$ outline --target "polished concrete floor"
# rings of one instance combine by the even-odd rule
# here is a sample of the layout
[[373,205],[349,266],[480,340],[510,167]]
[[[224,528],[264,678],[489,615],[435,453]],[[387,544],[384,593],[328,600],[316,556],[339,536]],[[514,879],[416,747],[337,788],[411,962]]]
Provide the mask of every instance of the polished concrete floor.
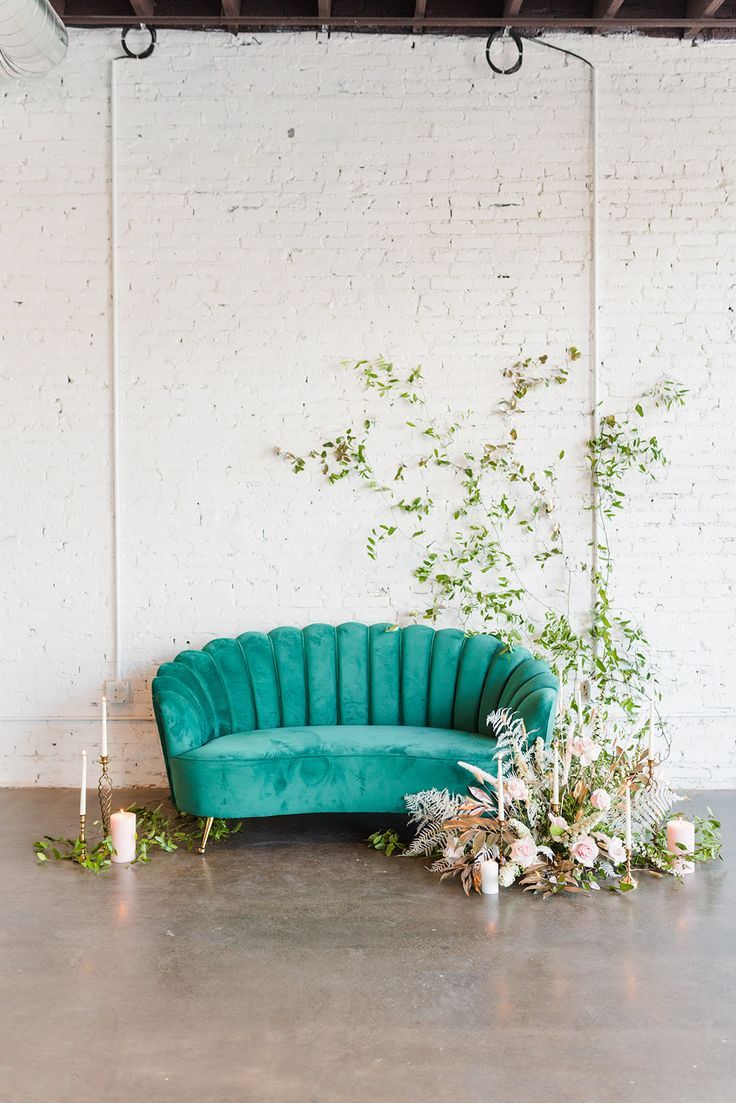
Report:
[[514,891],[466,900],[457,884],[440,884],[418,862],[369,852],[360,840],[387,817],[331,817],[252,821],[245,834],[211,849],[205,858],[192,854],[159,855],[145,868],[117,867],[97,879],[67,864],[37,868],[30,844],[37,836],[71,831],[75,796],[67,791],[1,791],[4,830],[0,1060],[1,1103],[200,1103],[414,1103],[528,1101],[684,1103],[736,1103],[736,880],[731,872],[736,831],[736,792],[694,795],[695,812],[710,804],[724,819],[727,861],[700,870],[683,884],[646,878],[636,894],[547,900],[525,897]]

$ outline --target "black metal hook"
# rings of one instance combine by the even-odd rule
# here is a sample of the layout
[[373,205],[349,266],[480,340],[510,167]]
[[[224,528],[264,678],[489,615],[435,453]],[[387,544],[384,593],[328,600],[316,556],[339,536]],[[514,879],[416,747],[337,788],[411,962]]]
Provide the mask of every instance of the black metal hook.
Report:
[[[486,44],[486,59],[489,66],[494,72],[500,75],[509,75],[515,73],[521,68],[523,59],[523,42],[521,36],[516,32],[507,28],[503,29],[499,28],[493,31],[489,37]],[[502,69],[495,65],[490,56],[491,47],[494,41],[500,35],[504,38],[510,37],[514,42],[518,51],[518,56],[516,61],[509,69]]]
[[[141,23],[137,27],[131,26],[126,26],[122,29],[121,36],[121,44],[125,53],[129,58],[138,59],[143,59],[147,58],[153,54],[156,44],[157,36],[156,29]],[[150,42],[147,48],[139,53],[130,50],[126,42],[127,34],[133,30],[146,30],[150,36]]]

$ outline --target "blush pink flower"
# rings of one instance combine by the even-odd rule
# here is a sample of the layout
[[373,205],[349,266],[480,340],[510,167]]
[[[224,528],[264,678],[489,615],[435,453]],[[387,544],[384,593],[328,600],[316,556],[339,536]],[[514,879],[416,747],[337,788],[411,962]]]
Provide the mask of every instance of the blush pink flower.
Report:
[[613,837],[608,840],[607,847],[607,853],[610,860],[614,865],[622,864],[626,857],[626,852],[624,844],[621,838],[617,837]]
[[563,830],[568,830],[569,825],[564,817],[557,815],[550,814],[550,825]]
[[598,788],[591,793],[590,801],[592,805],[596,810],[603,811],[608,811],[611,804],[611,798],[607,791],[601,788]]
[[452,862],[456,862],[463,856],[464,850],[464,845],[460,843],[456,837],[450,837],[448,840],[443,852],[445,858]]
[[513,775],[504,780],[505,792],[509,799],[515,801],[524,801],[528,799],[528,790],[525,782],[521,779]]
[[510,860],[525,870],[536,861],[537,849],[533,839],[529,835],[514,841],[511,846],[510,853]]
[[599,854],[599,848],[593,839],[587,835],[581,835],[575,840],[570,849],[570,853],[573,858],[582,865],[588,868],[592,868]]
[[590,765],[597,760],[601,752],[601,747],[591,739],[587,737],[576,737],[572,743],[572,752],[579,757],[581,765],[585,767]]

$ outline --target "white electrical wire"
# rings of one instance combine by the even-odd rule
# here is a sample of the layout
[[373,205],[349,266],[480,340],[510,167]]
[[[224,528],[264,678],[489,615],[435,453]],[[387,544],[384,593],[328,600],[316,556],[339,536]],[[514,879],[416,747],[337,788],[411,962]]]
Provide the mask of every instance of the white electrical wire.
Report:
[[111,295],[111,461],[112,560],[113,576],[113,640],[115,679],[119,681],[122,676],[121,540],[120,491],[120,411],[119,296],[118,236],[118,212],[117,105],[116,63],[121,58],[115,58],[111,60],[110,99],[110,238],[111,244],[110,263]]

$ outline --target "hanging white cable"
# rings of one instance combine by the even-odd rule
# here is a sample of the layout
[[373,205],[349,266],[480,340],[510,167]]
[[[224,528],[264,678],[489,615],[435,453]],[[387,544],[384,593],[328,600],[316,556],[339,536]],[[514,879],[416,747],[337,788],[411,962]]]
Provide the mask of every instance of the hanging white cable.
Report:
[[[597,73],[595,68],[591,63],[591,143],[592,147],[591,212],[591,375],[591,439],[597,440],[600,430],[599,405],[599,381],[600,377],[599,356],[599,186]],[[592,538],[591,561],[591,616],[594,617],[597,598],[597,587],[596,578],[599,568],[599,495],[591,469],[591,534]]]
[[[492,42],[502,33],[500,29],[492,33],[486,44],[486,59],[491,69],[498,74],[505,75],[517,72],[521,68],[523,57],[523,42],[527,41],[581,61],[589,68],[591,76],[590,91],[591,163],[591,200],[590,229],[591,235],[589,324],[590,332],[590,430],[592,439],[596,439],[600,431],[599,405],[600,401],[599,320],[600,304],[599,269],[599,175],[597,74],[595,66],[590,60],[575,52],[555,45],[538,38],[531,38],[513,31],[508,27],[503,30],[503,38],[511,37],[517,46],[518,56],[516,63],[507,69],[500,68],[493,63],[490,54]],[[600,510],[599,494],[591,471],[590,499],[591,517],[591,622],[594,622],[597,599],[597,586],[596,579],[599,569],[599,534]]]
[[119,296],[118,245],[118,172],[117,147],[117,95],[116,62],[121,59],[116,58],[111,61],[110,92],[110,243],[111,329],[111,392],[110,405],[111,427],[111,467],[112,558],[113,578],[113,641],[115,678],[118,682],[122,677],[121,541],[120,490],[120,420]]

